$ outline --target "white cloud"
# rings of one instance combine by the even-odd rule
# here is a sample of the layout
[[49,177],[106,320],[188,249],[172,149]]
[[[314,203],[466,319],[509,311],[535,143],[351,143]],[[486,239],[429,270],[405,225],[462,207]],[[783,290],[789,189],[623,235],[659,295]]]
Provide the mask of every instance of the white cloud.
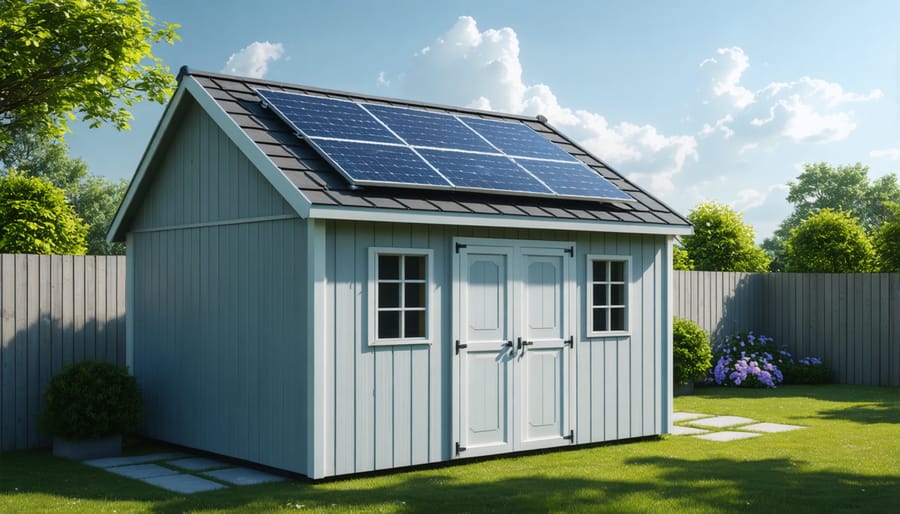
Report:
[[900,147],[896,148],[892,148],[876,150],[871,151],[869,155],[874,158],[883,158],[891,160],[900,160]]
[[226,73],[254,78],[260,78],[264,77],[268,70],[268,63],[281,59],[284,53],[283,45],[279,43],[262,42],[256,41],[230,56],[221,72]]
[[409,96],[427,95],[426,99],[486,110],[496,110],[516,114],[534,115],[543,114],[555,126],[601,158],[632,176],[640,178],[658,195],[673,191],[672,177],[682,171],[685,163],[698,158],[696,139],[691,135],[664,135],[651,125],[626,122],[611,123],[601,114],[562,106],[550,87],[543,83],[527,84],[523,81],[517,34],[510,28],[479,30],[475,19],[462,15],[448,31],[415,55],[413,68],[403,81],[402,87]]
[[702,61],[700,66],[707,74],[711,99],[707,102],[714,106],[720,117],[714,125],[705,124],[698,134],[705,135],[720,133],[725,140],[737,134],[742,141],[744,150],[758,146],[761,141],[777,142],[782,139],[797,143],[830,143],[847,139],[857,126],[853,111],[846,108],[847,104],[868,102],[882,98],[882,90],[874,89],[867,93],[846,92],[840,84],[806,76],[790,82],[773,82],[754,92],[742,85],[743,74],[750,68],[749,58],[740,47],[717,49],[717,56]]
[[391,81],[386,78],[386,74],[384,71],[380,71],[376,79],[376,85],[379,87],[390,87]]

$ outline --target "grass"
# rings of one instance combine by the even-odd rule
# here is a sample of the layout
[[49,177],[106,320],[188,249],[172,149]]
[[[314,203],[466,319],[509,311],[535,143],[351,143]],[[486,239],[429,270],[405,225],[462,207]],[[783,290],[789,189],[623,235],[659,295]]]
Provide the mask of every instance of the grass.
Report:
[[298,481],[243,487],[191,495],[179,495],[72,462],[54,458],[46,451],[10,452],[0,455],[0,512],[208,512],[212,511],[445,512],[573,512],[582,511],[628,513],[661,512],[722,512],[895,512],[900,502],[900,389],[847,386],[784,386],[772,391],[717,388],[699,389],[696,395],[676,398],[676,410],[722,415],[738,415],[763,421],[803,425],[806,429],[723,443],[667,435],[663,439],[491,460],[426,470],[350,479],[313,485]]

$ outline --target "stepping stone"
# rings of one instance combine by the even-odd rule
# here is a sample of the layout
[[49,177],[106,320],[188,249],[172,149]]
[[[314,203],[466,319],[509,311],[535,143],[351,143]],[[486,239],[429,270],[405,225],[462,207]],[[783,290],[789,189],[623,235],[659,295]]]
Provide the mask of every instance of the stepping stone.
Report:
[[133,465],[105,468],[108,472],[135,479],[143,479],[177,474],[178,472],[174,470],[154,464],[137,464]]
[[285,480],[284,477],[252,469],[244,468],[229,468],[206,472],[204,474],[225,482],[237,485],[252,485]]
[[166,464],[175,466],[184,469],[192,471],[199,471],[225,467],[228,465],[225,463],[208,458],[198,457],[192,457],[169,461]]
[[772,433],[783,432],[807,428],[808,427],[782,424],[770,423],[757,423],[750,425],[740,427],[741,430],[748,430],[758,432]]
[[224,485],[192,475],[190,474],[176,474],[146,478],[143,481],[150,484],[176,493],[189,494],[214,490],[225,488]]
[[675,425],[670,428],[669,433],[671,435],[679,436],[684,435],[694,435],[707,433],[709,431],[705,430],[696,428]]
[[758,437],[762,435],[758,433],[728,431],[722,431],[720,432],[714,432],[707,434],[694,436],[695,438],[713,441],[723,442]]
[[757,420],[736,416],[718,416],[716,417],[694,421],[690,421],[689,424],[705,427],[721,428],[753,423]]
[[84,464],[100,468],[105,468],[161,461],[185,456],[179,453],[157,453],[155,454],[150,454],[131,456],[114,457],[88,460],[82,462]]
[[679,412],[675,412],[673,415],[673,422],[679,422],[701,418],[705,418],[712,417],[712,415],[706,414],[695,413]]

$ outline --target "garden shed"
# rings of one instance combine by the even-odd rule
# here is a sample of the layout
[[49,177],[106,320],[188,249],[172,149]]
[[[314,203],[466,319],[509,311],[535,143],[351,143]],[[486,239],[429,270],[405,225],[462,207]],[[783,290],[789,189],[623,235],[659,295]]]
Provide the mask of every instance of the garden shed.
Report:
[[147,148],[108,234],[110,240],[127,242],[127,361],[143,389],[147,410],[145,433],[152,438],[318,478],[520,451],[644,437],[667,433],[671,415],[671,301],[673,237],[691,233],[690,223],[549,125],[545,119],[389,99],[183,69],[177,88]]

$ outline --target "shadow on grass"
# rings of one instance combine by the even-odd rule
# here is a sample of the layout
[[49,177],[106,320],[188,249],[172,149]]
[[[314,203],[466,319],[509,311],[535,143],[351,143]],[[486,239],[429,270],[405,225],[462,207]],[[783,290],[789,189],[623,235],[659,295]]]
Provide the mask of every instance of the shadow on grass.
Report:
[[[500,460],[492,466],[467,465],[315,485],[297,481],[235,488],[186,496],[178,495],[74,463],[31,452],[0,458],[3,469],[0,480],[0,499],[25,492],[86,500],[139,502],[141,510],[164,513],[212,509],[250,511],[269,511],[279,509],[375,510],[405,512],[489,512],[605,511],[610,512],[734,511],[763,509],[774,512],[887,512],[896,507],[900,476],[875,477],[831,470],[811,470],[803,463],[788,459],[761,458],[751,453],[744,458],[708,458],[695,460],[657,456],[627,458],[623,470],[596,464],[598,453],[586,450],[584,462],[554,470],[509,465],[509,473]],[[765,454],[763,445],[757,453]]]
[[900,406],[883,403],[877,404],[868,404],[860,405],[844,408],[832,409],[821,411],[818,416],[824,419],[835,420],[845,420],[865,424],[887,423],[894,424],[900,424]]

